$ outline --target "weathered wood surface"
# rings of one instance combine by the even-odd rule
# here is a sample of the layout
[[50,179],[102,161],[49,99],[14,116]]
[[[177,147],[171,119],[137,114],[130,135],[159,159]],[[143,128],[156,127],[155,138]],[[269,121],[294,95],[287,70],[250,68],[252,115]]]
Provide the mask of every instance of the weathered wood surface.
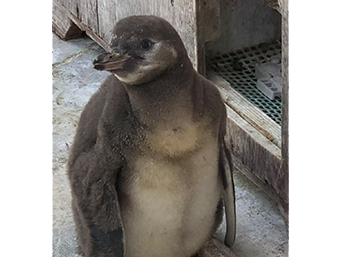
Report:
[[281,148],[284,142],[281,139],[282,128],[261,111],[251,104],[237,92],[223,79],[216,75],[210,74],[209,77],[216,85],[222,94],[226,104],[228,120],[227,125],[227,135],[226,140],[231,150],[236,168],[244,174],[278,204],[286,223],[288,220],[288,173],[285,169],[283,157],[282,155],[283,151]]
[[54,2],[53,0],[52,15],[52,31],[56,34],[61,38],[65,40],[67,40],[77,38],[81,36],[82,32],[71,20],[68,15],[61,3],[64,0],[58,0],[60,1],[55,0]]
[[83,31],[85,31],[88,36],[97,43],[104,49],[107,51],[110,51],[110,49],[107,42],[106,42],[95,33],[88,27],[82,23],[79,19],[72,15],[70,15],[70,19]]
[[249,102],[249,101],[233,88],[231,86],[226,80],[219,76],[214,73],[211,73],[207,75],[208,80],[209,79],[216,85],[217,85],[226,104],[255,128],[260,132],[269,140],[273,143],[280,148],[281,146],[281,127],[268,116],[258,108]]
[[288,4],[288,0],[282,0],[281,11],[282,9],[282,76],[283,80],[282,99],[282,153],[281,173],[282,177],[281,177],[279,182],[284,184],[284,195],[282,195],[287,205],[285,205],[283,211],[287,217],[288,221],[288,206],[289,200],[288,196],[289,184],[289,155],[288,151],[289,147],[289,117],[288,113],[289,103],[289,95],[288,64]]
[[282,159],[281,154],[281,149],[269,140],[255,128],[228,106],[226,104],[227,114],[227,135],[225,139],[230,149],[234,159],[234,165],[253,182],[262,189],[274,200],[282,207],[286,206],[283,196],[287,196],[287,189],[281,181],[282,175],[280,168]]
[[196,45],[196,59],[195,59],[197,70],[200,74],[205,75],[206,73],[205,58],[206,54],[205,43],[212,40],[217,39],[220,35],[221,32],[220,27],[220,4],[219,0],[213,0],[209,1],[205,0],[195,0],[196,22],[196,38],[197,36]]
[[207,43],[206,46],[207,54],[212,55],[227,53],[232,52],[238,49],[276,40],[280,40],[281,36],[281,15],[275,10],[266,5],[262,0],[242,0],[234,1],[220,0],[220,12],[221,36],[215,40]]
[[216,39],[220,36],[221,30],[220,8],[220,1],[218,0],[212,0],[208,1],[206,0],[202,0],[204,1],[200,4],[202,5],[197,5],[197,10],[199,10],[199,15],[198,13],[199,18],[203,19],[203,27],[204,41],[207,42]]
[[274,188],[268,183],[266,183],[260,180],[257,176],[252,173],[250,168],[243,164],[241,160],[236,157],[236,156],[232,155],[233,162],[234,164],[234,168],[239,171],[244,175],[251,181],[256,185],[270,198],[275,202],[277,203],[282,216],[283,216],[286,225],[288,225],[288,216],[283,212],[284,208],[284,206],[287,206],[287,204],[284,200],[284,199],[279,196],[276,192]]
[[169,0],[131,0],[127,1],[115,0],[53,0],[58,1],[67,9],[69,14],[72,14],[81,24],[81,29],[87,28],[86,32],[87,34],[91,31],[93,33],[92,37],[97,38],[108,44],[110,40],[113,27],[117,21],[128,16],[135,15],[154,15],[159,16],[169,21],[176,29],[180,35],[187,49],[190,58],[195,68],[197,68],[198,61],[197,48],[198,42],[197,35],[198,33],[197,28],[196,1],[180,0],[173,1]]

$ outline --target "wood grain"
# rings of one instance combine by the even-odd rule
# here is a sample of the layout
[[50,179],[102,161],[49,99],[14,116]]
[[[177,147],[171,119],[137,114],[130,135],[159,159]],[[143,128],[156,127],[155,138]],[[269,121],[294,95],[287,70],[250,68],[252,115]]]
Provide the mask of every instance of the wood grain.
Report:
[[62,4],[62,0],[57,1],[58,0],[53,1],[52,12],[52,31],[56,34],[62,39],[65,40],[74,39],[79,37],[82,35],[82,31],[71,21],[65,8]]
[[97,35],[101,38],[106,42],[110,42],[111,34],[113,28],[118,19],[116,16],[116,13],[117,5],[116,1],[110,0],[98,0],[98,20],[99,24],[98,31]]
[[83,31],[94,41],[98,44],[105,50],[108,52],[110,51],[110,49],[107,43],[102,39],[88,27],[82,23],[79,19],[74,16],[70,14],[69,16],[72,21]]
[[275,201],[282,206],[287,205],[285,200],[288,195],[287,189],[283,184],[278,182],[283,178],[280,168],[282,159],[281,154],[281,149],[274,144],[269,140],[255,128],[233,110],[233,109],[226,105],[227,113],[227,135],[225,139],[234,158],[234,165],[240,170],[253,182],[268,194]]
[[[197,69],[197,39],[196,14],[195,1],[181,0],[174,1],[166,0],[131,0],[127,1],[115,0],[62,0],[67,2],[66,6],[70,7],[75,18],[79,20],[82,24],[82,29],[87,28],[91,30],[93,34],[107,45],[109,44],[112,30],[117,21],[128,16],[135,15],[155,15],[163,18],[170,22],[173,25],[180,35],[188,52],[188,54],[195,68]],[[202,63],[204,66],[204,59]]]
[[282,76],[283,80],[282,99],[282,154],[281,173],[281,177],[278,183],[284,187],[282,198],[283,197],[286,203],[283,211],[287,217],[288,221],[288,206],[289,200],[288,196],[289,184],[289,125],[289,110],[288,112],[289,104],[289,91],[288,68],[288,6],[288,0],[282,0]]
[[213,0],[209,1],[203,1],[202,3],[203,7],[202,10],[203,24],[203,30],[204,38],[205,42],[211,41],[217,39],[220,35],[221,24],[220,13],[220,1],[218,0]]
[[86,19],[87,20],[86,24],[94,33],[98,35],[99,20],[98,19],[98,5],[97,0],[84,0],[79,3],[86,3],[86,10],[87,14]]
[[281,146],[281,127],[268,116],[263,112],[251,103],[231,86],[226,80],[219,76],[214,73],[210,73],[207,77],[216,85],[217,85],[221,93],[226,104],[259,131],[268,139],[280,148]]

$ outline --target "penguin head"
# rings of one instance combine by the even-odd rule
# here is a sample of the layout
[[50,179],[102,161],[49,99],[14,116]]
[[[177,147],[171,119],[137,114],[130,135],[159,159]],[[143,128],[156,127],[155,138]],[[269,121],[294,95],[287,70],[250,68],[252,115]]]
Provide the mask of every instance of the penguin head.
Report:
[[188,59],[186,51],[181,39],[175,29],[164,19],[154,16],[130,16],[119,21],[114,27],[110,44],[111,52],[102,54],[96,58],[93,64],[95,69],[102,70],[106,70],[111,72],[123,83],[129,85],[137,85],[150,82],[155,79],[168,70],[181,65],[184,60]]

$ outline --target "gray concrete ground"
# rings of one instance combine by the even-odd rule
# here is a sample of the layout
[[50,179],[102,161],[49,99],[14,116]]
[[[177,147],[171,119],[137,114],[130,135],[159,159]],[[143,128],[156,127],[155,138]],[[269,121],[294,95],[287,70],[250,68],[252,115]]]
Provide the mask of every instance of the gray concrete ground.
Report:
[[[53,34],[53,154],[53,257],[67,257],[71,256],[78,257],[76,245],[76,238],[71,209],[71,196],[66,171],[66,165],[68,150],[71,144],[81,111],[90,97],[110,73],[97,71],[91,67],[93,59],[103,51],[99,46],[87,37],[65,42]],[[275,203],[270,200],[265,194],[240,173],[236,171],[234,175],[236,191],[237,219],[237,235],[236,242],[232,249],[239,257],[282,257],[287,256],[287,237],[285,225]],[[217,235],[222,238],[224,225],[223,223]]]

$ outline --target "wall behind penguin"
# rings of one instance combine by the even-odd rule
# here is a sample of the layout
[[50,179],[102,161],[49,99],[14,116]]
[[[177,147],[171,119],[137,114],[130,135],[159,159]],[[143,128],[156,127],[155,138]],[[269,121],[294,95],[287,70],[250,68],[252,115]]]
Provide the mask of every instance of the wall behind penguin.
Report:
[[[196,13],[195,2],[199,2],[203,1],[175,0],[132,0],[128,1],[114,0],[86,0],[82,1],[76,0],[53,0],[54,15],[65,15],[67,9],[68,17],[62,20],[70,19],[80,27],[87,32],[90,37],[106,49],[110,38],[112,28],[117,21],[125,17],[132,15],[154,15],[162,17],[171,23],[179,33],[187,49],[190,58],[196,69],[197,67],[198,53],[197,38],[197,17]],[[217,0],[213,1],[217,3]]]

